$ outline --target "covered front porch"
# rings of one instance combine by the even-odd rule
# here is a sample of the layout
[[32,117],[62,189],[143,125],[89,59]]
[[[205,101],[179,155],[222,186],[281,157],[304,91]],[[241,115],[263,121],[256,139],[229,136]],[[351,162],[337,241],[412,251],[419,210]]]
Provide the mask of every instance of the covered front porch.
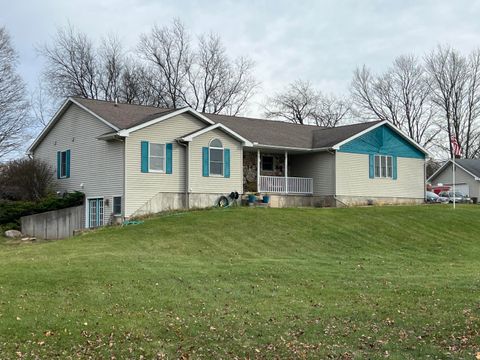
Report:
[[245,150],[243,163],[244,169],[244,192],[253,192],[279,194],[305,195],[309,195],[313,194],[313,178],[297,176],[295,176],[296,170],[303,166],[309,166],[303,163],[298,163],[302,160],[299,152],[291,152],[272,149],[273,150],[254,149],[253,151]]

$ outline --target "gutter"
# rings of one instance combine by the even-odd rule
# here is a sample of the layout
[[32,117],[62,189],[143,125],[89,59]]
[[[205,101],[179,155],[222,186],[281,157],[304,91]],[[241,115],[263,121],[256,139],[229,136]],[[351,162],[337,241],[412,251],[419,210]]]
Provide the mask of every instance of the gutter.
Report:
[[185,206],[188,210],[190,208],[189,203],[189,196],[190,180],[189,171],[190,153],[189,149],[190,149],[188,142],[185,142],[180,139],[176,139],[177,143],[181,146],[185,147],[185,175],[186,173],[185,185],[186,185],[184,193],[185,193]]
[[304,148],[296,147],[278,146],[274,145],[260,144],[256,142],[252,142],[253,148],[264,148],[269,149],[288,150],[292,150],[309,152],[322,151],[326,151],[335,150],[335,147],[331,147],[313,148]]

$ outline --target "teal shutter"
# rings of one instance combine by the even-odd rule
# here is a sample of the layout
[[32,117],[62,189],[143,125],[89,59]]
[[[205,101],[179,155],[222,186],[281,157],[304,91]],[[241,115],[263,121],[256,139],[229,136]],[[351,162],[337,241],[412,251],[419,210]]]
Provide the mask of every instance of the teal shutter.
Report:
[[172,174],[172,156],[173,144],[171,143],[167,143],[166,146],[166,174]]
[[202,150],[202,168],[204,178],[209,176],[209,148],[207,147],[203,147]]
[[374,154],[369,154],[369,178],[373,179],[375,176],[375,158]]
[[60,179],[61,175],[61,152],[59,151],[57,151],[57,179]]
[[398,157],[394,156],[392,158],[392,177],[395,181],[397,178],[397,158]]
[[230,176],[230,149],[226,149],[228,148],[224,149],[224,176],[225,178],[229,178]]
[[70,150],[67,150],[66,153],[66,178],[69,178],[70,176]]
[[149,157],[149,143],[146,141],[141,141],[141,172],[144,173],[148,173],[149,171],[149,163],[148,165]]

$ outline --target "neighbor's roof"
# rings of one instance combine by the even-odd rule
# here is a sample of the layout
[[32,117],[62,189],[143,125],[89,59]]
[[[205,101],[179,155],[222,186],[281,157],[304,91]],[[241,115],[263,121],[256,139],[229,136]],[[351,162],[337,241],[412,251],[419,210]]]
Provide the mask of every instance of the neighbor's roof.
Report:
[[[108,133],[102,136],[106,137],[111,136],[115,133],[121,136],[127,136],[131,132],[181,113],[188,112],[206,123],[206,127],[216,124],[222,124],[224,130],[228,130],[244,140],[244,143],[250,146],[306,150],[325,149],[331,149],[336,145],[362,134],[370,128],[382,125],[387,122],[377,121],[342,126],[331,128],[308,125],[294,124],[280,121],[201,113],[189,108],[177,109],[171,109],[148,106],[119,103],[74,97],[67,100],[48,125],[30,147],[29,152],[34,149],[70,104],[76,104],[92,114],[112,128],[112,134]],[[419,149],[426,153],[419,145],[410,140]],[[185,134],[184,138],[190,134]]]
[[475,176],[480,178],[480,159],[457,159],[455,162],[466,170],[471,173]]
[[[480,159],[456,159],[455,162],[456,166],[462,169],[470,175],[476,180],[480,180]],[[454,162],[450,159],[443,164],[438,170],[427,179],[427,181],[431,181],[444,171],[449,165]]]

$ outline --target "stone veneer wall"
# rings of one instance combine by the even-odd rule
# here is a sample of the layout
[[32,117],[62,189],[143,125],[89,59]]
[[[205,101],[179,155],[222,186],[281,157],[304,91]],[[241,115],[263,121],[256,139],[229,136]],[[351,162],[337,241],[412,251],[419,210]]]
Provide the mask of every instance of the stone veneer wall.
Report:
[[[249,151],[244,151],[243,156],[243,172],[244,176],[243,180],[244,192],[257,192],[257,153]],[[273,163],[274,171],[261,171],[261,175],[266,176],[284,176],[285,157],[284,154],[274,153],[261,153],[261,157],[263,155],[273,156]]]

